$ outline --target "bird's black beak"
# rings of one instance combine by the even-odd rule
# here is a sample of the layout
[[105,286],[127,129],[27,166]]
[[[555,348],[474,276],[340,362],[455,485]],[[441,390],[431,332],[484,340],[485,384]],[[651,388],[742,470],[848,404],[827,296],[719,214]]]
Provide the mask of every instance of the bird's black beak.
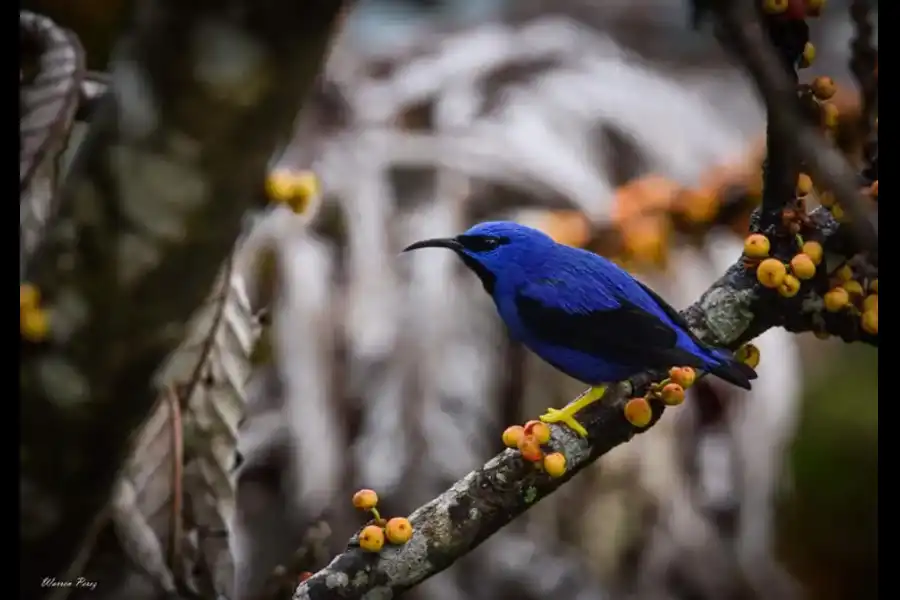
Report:
[[464,248],[462,244],[454,238],[434,238],[436,239],[423,240],[412,244],[405,248],[402,252],[406,252],[423,248],[444,248],[459,252],[463,250]]

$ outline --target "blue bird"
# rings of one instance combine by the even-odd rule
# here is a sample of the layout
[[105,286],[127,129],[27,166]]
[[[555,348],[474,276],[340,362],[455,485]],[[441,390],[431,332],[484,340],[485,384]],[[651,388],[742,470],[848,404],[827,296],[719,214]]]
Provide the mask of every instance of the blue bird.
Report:
[[562,422],[584,437],[588,433],[573,415],[604,396],[605,384],[625,380],[646,370],[663,371],[675,366],[689,366],[712,374],[748,391],[757,373],[724,350],[711,347],[698,339],[678,312],[653,291],[607,259],[587,251],[557,243],[543,232],[513,222],[487,222],[476,225],[457,237],[419,241],[405,248],[403,252],[430,247],[449,248],[478,276],[513,338],[560,371],[591,386],[590,390],[562,410],[552,409],[540,418],[545,422]]

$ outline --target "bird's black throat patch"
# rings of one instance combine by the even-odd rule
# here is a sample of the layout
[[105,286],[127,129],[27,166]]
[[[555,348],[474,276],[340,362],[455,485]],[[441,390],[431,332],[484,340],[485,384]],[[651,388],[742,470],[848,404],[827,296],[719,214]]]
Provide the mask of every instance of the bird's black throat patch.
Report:
[[489,295],[493,295],[496,282],[496,276],[490,270],[473,258],[462,252],[456,252],[457,256],[461,259],[464,264],[478,276],[485,290]]

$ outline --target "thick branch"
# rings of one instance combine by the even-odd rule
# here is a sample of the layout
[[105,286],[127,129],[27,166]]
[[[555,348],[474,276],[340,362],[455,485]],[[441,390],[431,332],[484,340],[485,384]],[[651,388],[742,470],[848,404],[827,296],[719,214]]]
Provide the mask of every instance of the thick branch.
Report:
[[783,62],[767,39],[750,3],[737,0],[714,3],[715,17],[722,34],[753,78],[769,110],[770,126],[784,132],[784,137],[791,140],[798,157],[809,169],[816,181],[824,188],[832,191],[852,222],[852,228],[860,248],[869,252],[872,257],[877,256],[877,223],[871,220],[869,212],[861,200],[857,175],[840,152],[813,127],[803,121],[796,100],[796,87],[786,75],[782,67]]
[[259,193],[270,156],[288,139],[297,109],[305,99],[321,67],[331,29],[341,9],[341,0],[256,0],[219,3],[160,0],[140,4],[132,33],[122,42],[111,79],[112,91],[104,97],[64,188],[59,213],[48,226],[44,242],[26,266],[27,277],[39,287],[50,321],[49,338],[41,343],[23,343],[21,365],[22,412],[21,515],[24,561],[19,577],[27,598],[39,595],[42,577],[61,577],[93,518],[105,507],[113,482],[127,455],[131,435],[148,414],[158,393],[153,383],[154,371],[183,338],[188,317],[205,298],[239,231],[242,215]]
[[[579,413],[579,420],[590,433],[587,439],[580,438],[567,428],[552,425],[551,448],[566,454],[568,470],[564,478],[552,479],[523,460],[517,451],[507,449],[409,516],[416,533],[408,544],[398,547],[387,547],[378,554],[363,552],[355,540],[325,568],[300,585],[293,595],[293,600],[368,600],[389,599],[440,572],[610,450],[646,430],[634,427],[624,418],[623,407],[627,399],[644,388],[661,374],[647,373],[632,381],[620,384],[609,391],[604,399]],[[786,302],[772,290],[761,289],[752,270],[740,261],[734,265],[690,307],[682,313],[696,334],[707,342],[734,349],[772,327],[783,326],[793,331],[809,330],[820,325],[821,299],[813,289]],[[826,242],[838,229],[838,225],[824,208],[811,214]],[[664,407],[656,402],[654,423],[661,415]]]

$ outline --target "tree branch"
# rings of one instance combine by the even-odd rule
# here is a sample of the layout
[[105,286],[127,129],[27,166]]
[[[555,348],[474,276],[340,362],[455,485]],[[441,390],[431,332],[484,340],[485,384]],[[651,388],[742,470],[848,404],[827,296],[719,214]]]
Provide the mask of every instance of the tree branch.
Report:
[[861,200],[857,175],[840,152],[813,127],[803,121],[797,102],[796,81],[792,82],[783,69],[784,62],[770,43],[750,3],[736,0],[729,0],[724,2],[715,2],[712,9],[723,40],[731,48],[753,78],[768,107],[769,127],[783,132],[791,146],[822,188],[830,190],[850,218],[852,230],[859,246],[873,257],[877,257],[877,224],[870,219],[870,214]]
[[[301,584],[293,594],[293,600],[374,600],[391,598],[443,570],[613,448],[648,429],[635,428],[623,417],[624,402],[661,377],[659,373],[646,373],[629,382],[623,382],[610,389],[604,399],[579,413],[579,420],[590,433],[587,439],[580,438],[566,427],[552,425],[551,448],[566,455],[568,470],[562,478],[554,479],[537,470],[514,450],[506,450],[463,478],[442,494],[418,509],[409,517],[415,531],[413,538],[401,547],[386,547],[378,554],[361,551],[356,539],[326,567]],[[738,260],[694,305],[682,312],[693,330],[704,341],[733,350],[772,327],[783,326],[793,331],[808,331],[818,327],[821,316],[821,299],[811,290],[788,301],[758,285],[754,272]],[[825,209],[818,209],[810,215],[825,240],[837,233],[839,225]],[[651,425],[663,414],[663,404],[653,400],[654,418]],[[867,342],[877,344],[877,338],[864,338]]]
[[22,342],[21,372],[22,412],[21,510],[23,562],[19,578],[28,598],[39,595],[41,578],[63,575],[91,521],[106,506],[113,483],[127,456],[131,435],[148,415],[158,394],[153,373],[183,338],[188,317],[202,303],[238,233],[243,214],[261,191],[269,159],[289,137],[295,116],[321,68],[330,33],[343,5],[340,0],[265,0],[218,3],[162,0],[139,4],[133,31],[122,41],[111,79],[111,92],[104,97],[65,184],[58,213],[47,226],[45,241],[25,267],[28,278],[39,288],[50,322],[49,336],[41,343]]

